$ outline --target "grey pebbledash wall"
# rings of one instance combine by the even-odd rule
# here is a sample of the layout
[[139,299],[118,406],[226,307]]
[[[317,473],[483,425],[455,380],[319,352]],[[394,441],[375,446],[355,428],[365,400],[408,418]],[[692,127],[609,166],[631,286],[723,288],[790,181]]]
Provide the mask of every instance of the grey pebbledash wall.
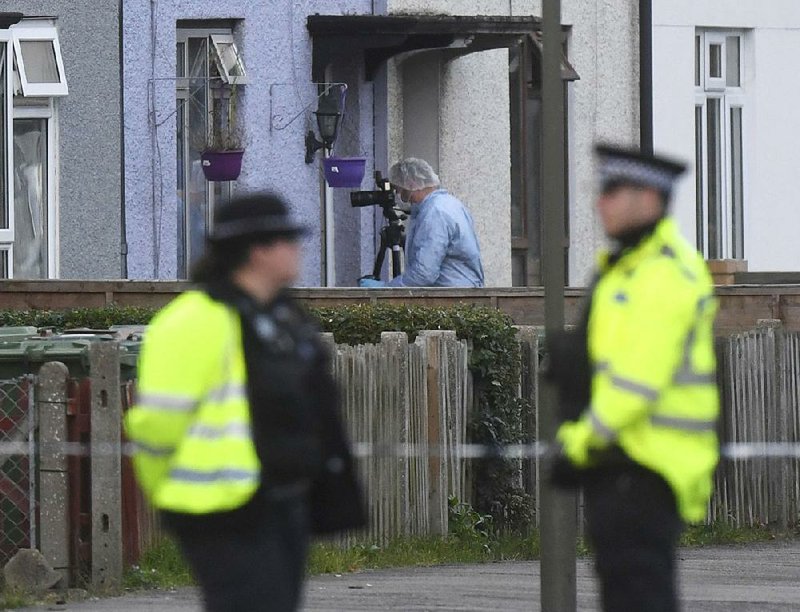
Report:
[[121,143],[119,28],[119,0],[16,0],[4,9],[22,12],[27,17],[52,17],[56,19],[69,94],[56,100],[58,157],[57,155],[59,275],[62,279],[107,279],[120,277]]

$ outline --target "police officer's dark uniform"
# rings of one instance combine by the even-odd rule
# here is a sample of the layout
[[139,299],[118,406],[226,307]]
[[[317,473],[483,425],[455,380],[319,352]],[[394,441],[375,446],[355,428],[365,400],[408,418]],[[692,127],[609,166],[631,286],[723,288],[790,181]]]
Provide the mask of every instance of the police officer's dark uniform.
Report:
[[[664,216],[615,236],[619,248],[602,256],[583,323],[569,341],[555,340],[550,374],[559,381],[572,411],[556,433],[561,455],[553,465],[552,476],[557,485],[583,485],[587,525],[602,589],[603,608],[607,612],[670,612],[678,609],[674,565],[675,547],[683,523],[704,520],[718,454],[716,423],[718,412],[713,332],[716,305],[710,276],[702,256],[680,235],[675,222]],[[675,176],[683,171],[682,164],[624,149],[598,147],[604,197],[620,189],[655,190],[662,195],[665,210]],[[583,403],[576,407],[576,385],[582,387],[577,394]]]

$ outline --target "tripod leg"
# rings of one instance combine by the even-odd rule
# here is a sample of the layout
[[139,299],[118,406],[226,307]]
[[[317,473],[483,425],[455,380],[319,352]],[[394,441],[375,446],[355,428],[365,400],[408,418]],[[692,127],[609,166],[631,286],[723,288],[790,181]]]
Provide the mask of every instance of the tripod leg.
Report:
[[380,275],[383,265],[385,257],[385,253],[388,246],[386,231],[385,227],[380,230],[380,245],[377,253],[372,275],[375,280],[380,279]]
[[394,245],[391,247],[392,259],[392,266],[393,278],[402,274],[402,261],[404,253],[402,247],[398,245]]

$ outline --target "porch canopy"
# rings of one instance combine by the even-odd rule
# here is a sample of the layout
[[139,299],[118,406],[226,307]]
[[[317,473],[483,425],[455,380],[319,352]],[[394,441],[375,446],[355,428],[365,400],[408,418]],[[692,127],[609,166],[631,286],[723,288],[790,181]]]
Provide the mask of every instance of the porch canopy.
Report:
[[[384,61],[400,53],[428,49],[441,49],[449,58],[489,49],[506,48],[529,42],[535,51],[541,53],[541,19],[531,16],[508,17],[480,16],[419,15],[311,15],[307,19],[307,28],[313,40],[312,82],[323,82],[326,67],[337,61],[354,59],[355,54],[363,55],[366,81],[371,81]],[[575,80],[579,76],[562,56],[562,79]]]

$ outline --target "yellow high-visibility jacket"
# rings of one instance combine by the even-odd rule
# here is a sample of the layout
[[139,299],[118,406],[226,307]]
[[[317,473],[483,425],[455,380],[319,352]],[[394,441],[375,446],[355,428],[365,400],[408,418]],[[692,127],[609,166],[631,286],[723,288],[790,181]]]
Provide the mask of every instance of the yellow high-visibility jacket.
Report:
[[667,218],[659,222],[653,233],[610,265],[607,254],[601,258],[601,275],[592,296],[588,330],[588,352],[592,369],[591,404],[578,420],[564,423],[556,434],[572,464],[588,468],[592,463],[592,451],[616,443],[630,459],[662,476],[674,490],[680,516],[688,522],[703,520],[712,488],[712,474],[719,457],[716,423],[719,409],[713,329],[716,306],[710,274],[701,256],[681,237],[675,223]]
[[133,463],[140,486],[155,507],[169,511],[196,514],[226,511],[241,507],[256,493],[261,480],[261,467],[252,438],[250,413],[246,389],[246,369],[242,344],[240,318],[234,309],[199,291],[190,291],[181,295],[158,313],[146,331],[138,366],[137,402],[125,415],[125,431],[136,450]]

